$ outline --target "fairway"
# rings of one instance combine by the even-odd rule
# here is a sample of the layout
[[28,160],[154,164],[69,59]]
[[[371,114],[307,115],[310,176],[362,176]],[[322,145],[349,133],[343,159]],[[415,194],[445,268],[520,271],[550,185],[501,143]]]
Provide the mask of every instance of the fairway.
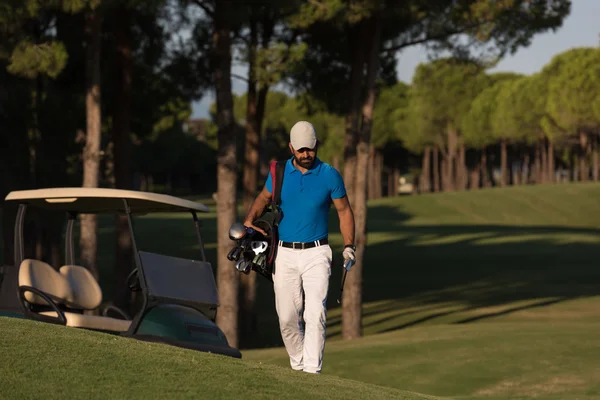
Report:
[[[398,199],[387,199],[371,203],[369,223],[370,234],[364,271],[365,333],[379,333],[425,324],[489,322],[508,320],[577,320],[600,317],[597,296],[600,292],[600,211],[600,184],[578,185],[535,186],[427,195]],[[339,331],[338,314],[333,310],[330,314],[330,335],[335,337]]]

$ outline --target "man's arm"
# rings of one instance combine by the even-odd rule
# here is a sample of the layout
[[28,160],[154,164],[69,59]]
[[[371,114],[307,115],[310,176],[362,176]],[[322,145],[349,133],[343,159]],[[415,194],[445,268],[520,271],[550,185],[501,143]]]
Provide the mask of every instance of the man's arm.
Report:
[[337,210],[338,215],[340,222],[340,231],[342,235],[344,241],[344,245],[354,245],[355,228],[355,224],[353,212],[349,202],[347,196],[340,197],[342,198],[333,199],[333,203]]
[[263,230],[253,225],[253,221],[257,219],[263,212],[265,207],[269,204],[271,198],[271,194],[265,186],[255,199],[244,221],[244,225],[247,227],[251,227],[256,230],[260,232],[264,235],[267,235]]

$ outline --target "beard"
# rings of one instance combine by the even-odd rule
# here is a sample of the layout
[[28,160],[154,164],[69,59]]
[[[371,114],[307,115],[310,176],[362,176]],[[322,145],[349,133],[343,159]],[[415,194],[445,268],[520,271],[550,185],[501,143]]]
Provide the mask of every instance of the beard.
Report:
[[300,158],[294,156],[296,164],[304,168],[309,169],[314,165],[316,154],[315,157],[307,156],[303,156]]

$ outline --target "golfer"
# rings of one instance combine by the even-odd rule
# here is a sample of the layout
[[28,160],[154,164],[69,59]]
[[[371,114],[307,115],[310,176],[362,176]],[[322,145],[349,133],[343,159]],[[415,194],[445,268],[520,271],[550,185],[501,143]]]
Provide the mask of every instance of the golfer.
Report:
[[[281,335],[290,360],[291,368],[317,374],[321,372],[326,334],[326,305],[332,261],[332,251],[328,243],[328,215],[332,203],[337,210],[342,237],[345,245],[342,256],[344,260],[355,259],[354,232],[355,228],[353,212],[349,203],[343,179],[337,170],[317,157],[318,143],[315,129],[311,123],[299,120],[291,129],[289,146],[292,156],[285,165],[280,207],[283,217],[279,225],[279,246],[273,272],[274,290]],[[270,200],[272,184],[270,174],[264,187],[250,209],[244,225],[263,232],[252,224],[260,215]]]

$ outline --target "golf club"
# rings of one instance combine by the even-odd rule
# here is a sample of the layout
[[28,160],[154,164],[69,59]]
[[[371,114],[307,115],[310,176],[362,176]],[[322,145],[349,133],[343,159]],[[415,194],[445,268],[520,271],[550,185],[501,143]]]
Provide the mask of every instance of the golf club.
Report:
[[229,233],[229,238],[236,243],[227,256],[228,260],[234,261],[236,270],[247,275],[253,270],[272,281],[271,272],[267,270],[266,265],[269,252],[269,242],[267,238],[258,231],[250,227],[249,228],[238,222],[234,222],[230,228]]
[[351,268],[354,265],[355,261],[351,259],[349,259],[345,261],[344,266],[344,271],[343,273],[341,286],[340,295],[337,301],[338,304],[342,304],[341,303],[343,292],[344,285],[347,273]]

